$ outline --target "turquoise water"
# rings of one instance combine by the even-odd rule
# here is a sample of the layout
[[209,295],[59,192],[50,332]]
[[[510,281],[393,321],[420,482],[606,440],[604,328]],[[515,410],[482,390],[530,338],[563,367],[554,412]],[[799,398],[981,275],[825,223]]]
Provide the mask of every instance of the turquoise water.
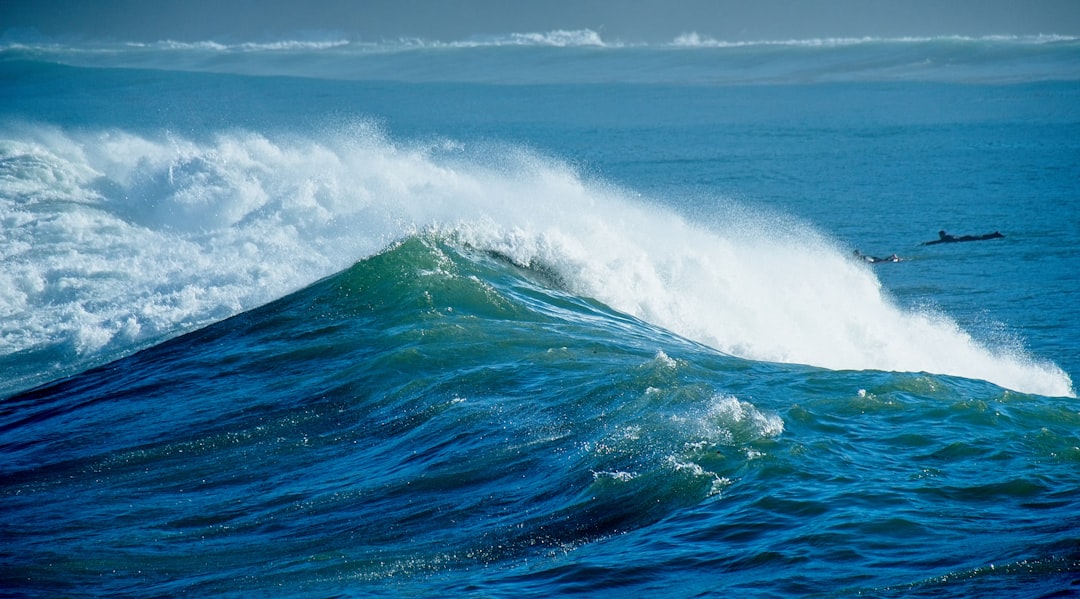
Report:
[[[1080,243],[1080,90],[1076,40],[1057,38],[846,40],[730,45],[688,38],[667,46],[622,46],[581,32],[456,43],[217,45],[11,45],[0,51],[0,397],[0,596],[524,596],[1041,597],[1080,594],[1080,418],[1073,381],[1080,370]],[[1004,239],[925,246],[942,228],[956,235],[1002,232]],[[853,250],[903,260],[869,265]]]

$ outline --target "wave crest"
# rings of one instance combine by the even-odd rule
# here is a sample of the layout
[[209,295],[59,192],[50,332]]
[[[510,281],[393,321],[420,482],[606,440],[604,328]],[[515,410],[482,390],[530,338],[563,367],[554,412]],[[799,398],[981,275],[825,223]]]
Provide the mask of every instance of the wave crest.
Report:
[[0,276],[0,356],[59,344],[84,357],[132,348],[252,308],[342,269],[420,230],[436,228],[471,246],[503,255],[520,265],[542,269],[576,293],[728,353],[753,360],[801,363],[829,368],[922,371],[984,379],[1012,389],[1050,395],[1073,395],[1070,379],[1060,368],[1009,348],[996,348],[979,342],[944,315],[900,309],[888,298],[874,274],[809,226],[733,208],[722,223],[707,228],[692,224],[670,210],[633,200],[628,192],[585,180],[569,166],[520,148],[463,146],[446,140],[412,145],[392,143],[375,128],[362,123],[314,140],[232,132],[201,142],[166,134],[156,138],[115,131],[73,133],[42,127],[6,132],[0,151],[2,244],[9,267]]
[[0,41],[0,56],[96,68],[150,68],[170,71],[183,70],[265,76],[270,75],[336,80],[453,81],[516,84],[624,82],[628,83],[725,84],[903,80],[976,83],[1075,80],[1078,75],[1075,67],[1080,38],[1063,36],[896,38],[836,38],[742,41],[723,41],[690,31],[668,42],[642,43],[607,40],[591,29],[483,36],[450,41],[411,38],[380,41],[360,41],[340,38],[239,43],[162,41],[151,43],[90,42],[74,45],[38,41]]
[[1080,41],[1080,37],[1051,34],[1030,35],[944,36],[876,37],[872,36],[850,37],[741,40],[720,40],[691,31],[679,35],[670,42],[670,46],[694,48],[732,48],[766,46],[811,47],[840,47],[876,44],[881,45],[905,45],[950,43],[957,44],[985,44],[989,43],[1004,44],[1029,45],[1067,43]]

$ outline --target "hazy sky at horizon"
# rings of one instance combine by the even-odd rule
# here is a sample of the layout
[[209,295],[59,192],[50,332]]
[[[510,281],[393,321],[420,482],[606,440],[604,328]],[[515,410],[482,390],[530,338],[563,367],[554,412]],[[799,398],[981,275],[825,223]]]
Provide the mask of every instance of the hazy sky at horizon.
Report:
[[607,41],[670,41],[680,34],[692,32],[719,40],[740,40],[959,35],[1038,34],[1080,35],[1080,0],[519,0],[310,0],[306,2],[278,0],[189,0],[181,3],[150,0],[0,0],[0,36],[23,38],[28,37],[102,39],[134,41],[179,40],[255,40],[334,36],[373,41],[411,37],[448,41],[483,35],[583,29],[594,29]]

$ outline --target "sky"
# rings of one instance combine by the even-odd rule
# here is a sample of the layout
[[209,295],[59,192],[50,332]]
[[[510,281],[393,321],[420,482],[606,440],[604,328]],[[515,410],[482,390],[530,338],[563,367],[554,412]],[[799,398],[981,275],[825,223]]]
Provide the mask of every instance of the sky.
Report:
[[859,37],[1026,35],[1049,34],[1080,36],[1080,0],[291,0],[0,0],[0,37],[136,41],[178,40],[255,41],[336,37],[364,41],[395,40],[405,38],[450,41],[485,35],[592,29],[606,41],[639,42],[672,41],[677,35],[693,32],[716,40],[731,41]]

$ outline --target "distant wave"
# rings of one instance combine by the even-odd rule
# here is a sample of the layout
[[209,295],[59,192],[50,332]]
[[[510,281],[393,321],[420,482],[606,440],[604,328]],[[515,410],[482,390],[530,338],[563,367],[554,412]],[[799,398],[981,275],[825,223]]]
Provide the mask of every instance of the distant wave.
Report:
[[804,47],[837,47],[873,44],[984,43],[1027,45],[1056,44],[1079,42],[1079,36],[1053,34],[1025,35],[876,37],[872,36],[739,40],[718,39],[695,31],[685,32],[666,42],[638,42],[604,39],[599,32],[586,28],[573,30],[553,30],[545,32],[515,32],[504,34],[474,36],[458,40],[443,40],[409,37],[372,41],[340,37],[320,40],[286,39],[270,41],[225,42],[213,40],[186,41],[167,39],[151,42],[112,42],[88,40],[75,43],[36,39],[30,40],[0,38],[0,49],[67,50],[147,49],[185,51],[190,50],[224,52],[304,52],[346,48],[359,51],[398,51],[443,48],[550,47],[555,48],[596,47],[611,48],[739,48],[769,46]]
[[566,48],[571,47],[619,47],[625,44],[604,41],[598,32],[588,29],[574,30],[555,30],[547,32],[528,32],[478,36],[449,41],[410,37],[373,41],[339,38],[320,40],[287,39],[259,42],[225,42],[214,40],[201,40],[187,41],[167,39],[150,42],[130,41],[122,42],[89,40],[74,42],[69,41],[0,39],[0,50],[28,50],[49,51],[141,50],[194,51],[232,53],[277,52],[307,52],[346,48],[356,51],[402,51],[423,49],[472,48],[519,46]]
[[598,33],[589,29],[579,30],[558,30],[542,33],[514,33],[507,35],[477,37],[457,42],[452,42],[448,45],[459,47],[492,46],[535,46],[572,47],[591,46],[604,47],[613,45],[604,41]]
[[311,41],[293,40],[285,40],[270,42],[249,42],[230,44],[208,41],[185,42],[172,40],[164,40],[152,43],[130,42],[125,45],[135,48],[148,48],[170,50],[192,50],[253,52],[266,51],[294,51],[323,50],[350,45],[351,41],[345,40]]
[[471,48],[517,46],[556,47],[619,47],[622,43],[610,43],[602,39],[599,33],[589,29],[574,30],[554,30],[546,32],[518,32],[506,34],[473,36],[462,40],[437,40],[413,37],[406,37],[377,41],[338,39],[316,41],[298,40],[286,40],[266,42],[223,43],[209,40],[188,42],[167,40],[150,43],[129,43],[128,46],[174,50],[209,50],[226,52],[285,51],[304,51],[348,47],[355,50],[403,50],[433,48]]
[[1063,43],[1080,41],[1080,37],[1059,35],[1041,35],[1027,36],[1005,35],[978,36],[884,37],[847,37],[736,41],[720,40],[694,32],[689,32],[678,35],[669,45],[676,47],[709,48],[730,48],[764,46],[821,47],[853,46],[867,44],[921,44],[939,42],[1029,44],[1040,44]]
[[869,81],[919,81],[1005,84],[1038,81],[1071,81],[1080,79],[1080,38],[1057,35],[1023,36],[878,38],[874,37],[744,41],[722,41],[692,31],[665,42],[639,44],[607,40],[591,29],[481,36],[449,42],[412,38],[372,41],[338,38],[232,43],[214,41],[86,42],[71,45],[39,40],[30,42],[0,41],[0,59],[22,59],[93,68],[141,68],[264,76],[291,76],[317,79],[526,84],[621,82],[641,84],[776,84]]

